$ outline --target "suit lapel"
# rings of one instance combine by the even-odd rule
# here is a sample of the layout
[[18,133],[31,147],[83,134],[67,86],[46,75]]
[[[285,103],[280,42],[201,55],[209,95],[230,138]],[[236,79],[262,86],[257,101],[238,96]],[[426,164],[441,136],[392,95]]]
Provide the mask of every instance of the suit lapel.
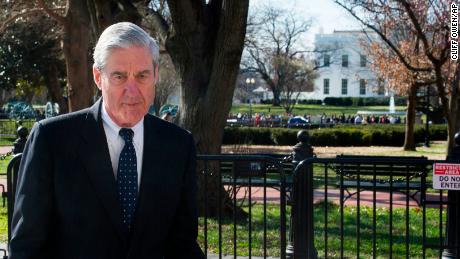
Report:
[[116,181],[114,176],[104,129],[102,124],[101,113],[101,108],[102,102],[101,99],[93,105],[86,117],[87,121],[84,125],[81,131],[81,136],[83,140],[82,147],[79,153],[82,162],[87,170],[86,171],[91,182],[94,186],[94,188],[105,209],[108,213],[109,218],[114,225],[122,240],[127,241],[127,237],[121,218],[121,212],[118,200]]

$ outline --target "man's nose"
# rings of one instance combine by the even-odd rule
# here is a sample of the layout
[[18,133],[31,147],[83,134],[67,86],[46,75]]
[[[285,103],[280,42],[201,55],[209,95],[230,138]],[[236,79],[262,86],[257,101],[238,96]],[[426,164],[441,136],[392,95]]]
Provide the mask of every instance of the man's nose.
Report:
[[128,77],[128,79],[125,86],[125,94],[129,96],[137,96],[139,92],[138,90],[138,86],[136,81],[134,77]]

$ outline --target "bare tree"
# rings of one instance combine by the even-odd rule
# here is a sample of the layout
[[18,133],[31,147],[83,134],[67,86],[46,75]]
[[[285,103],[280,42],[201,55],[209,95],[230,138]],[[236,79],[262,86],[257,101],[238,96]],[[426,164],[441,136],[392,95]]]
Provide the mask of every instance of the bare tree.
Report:
[[317,72],[314,70],[314,66],[311,62],[307,60],[302,56],[298,57],[295,57],[291,59],[278,60],[279,64],[277,65],[280,66],[279,70],[282,70],[286,81],[281,93],[281,104],[287,113],[291,113],[295,106],[297,102],[302,91],[310,91],[310,92],[314,90],[314,81],[318,76]]
[[[306,73],[293,73],[294,68],[301,57],[307,50],[298,45],[301,38],[310,28],[311,22],[296,16],[294,12],[275,8],[272,6],[264,6],[262,9],[257,11],[255,15],[250,18],[250,23],[246,37],[245,47],[247,53],[242,63],[243,68],[247,70],[257,72],[266,83],[273,93],[273,106],[280,106],[282,101],[281,95],[284,91],[284,98],[291,98],[293,93],[285,94],[296,84],[293,82],[301,82],[300,78]],[[298,90],[308,90],[302,87],[306,84],[298,84]],[[291,100],[284,99],[289,103]]]
[[[431,75],[429,80],[433,80],[443,107],[443,111],[448,123],[448,156],[452,151],[454,134],[460,126],[460,116],[458,111],[459,93],[459,83],[460,69],[457,62],[450,61],[450,34],[449,29],[450,1],[429,1],[407,0],[373,0],[369,1],[357,0],[334,0],[341,6],[368,28],[376,32],[403,65],[413,73],[427,73]],[[428,62],[413,63],[403,50],[404,45],[399,44],[399,40],[395,35],[399,32],[409,34],[415,43],[411,45],[414,51],[418,51]],[[407,26],[396,26],[403,24]]]
[[[170,54],[176,70],[180,75],[181,81],[181,93],[178,123],[193,133],[197,146],[198,152],[210,154],[220,153],[224,129],[227,117],[231,107],[232,99],[239,68],[246,30],[247,14],[249,5],[248,1],[232,0],[195,1],[191,0],[175,1],[171,0],[161,1],[152,6],[156,30],[165,40],[166,51]],[[207,208],[210,215],[217,215],[219,205],[218,194],[222,187],[216,174],[209,176],[205,189],[204,178],[200,179],[201,191],[198,199],[203,202],[205,195],[209,198]],[[161,9],[163,2],[163,8],[166,1],[168,10]],[[204,212],[204,207],[200,207],[200,211]]]

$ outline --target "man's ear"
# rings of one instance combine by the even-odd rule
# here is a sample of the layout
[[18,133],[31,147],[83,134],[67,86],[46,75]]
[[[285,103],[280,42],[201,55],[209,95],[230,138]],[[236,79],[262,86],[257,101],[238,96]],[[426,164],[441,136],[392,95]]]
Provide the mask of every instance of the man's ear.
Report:
[[99,90],[103,90],[101,89],[102,85],[101,83],[102,77],[101,79],[102,74],[101,76],[101,72],[95,65],[94,63],[93,65],[93,77],[94,81],[96,84]]

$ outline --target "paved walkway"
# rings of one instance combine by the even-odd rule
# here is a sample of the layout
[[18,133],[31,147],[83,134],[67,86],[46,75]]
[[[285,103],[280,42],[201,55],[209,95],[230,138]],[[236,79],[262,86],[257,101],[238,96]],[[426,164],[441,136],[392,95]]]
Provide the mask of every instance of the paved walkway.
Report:
[[[209,255],[208,254],[207,259],[219,259],[219,255]],[[235,257],[232,255],[224,255],[223,254],[222,259],[232,259]],[[240,259],[249,259],[249,257],[247,256],[238,256],[235,258]],[[257,257],[253,256],[250,258],[255,259],[261,259],[265,257],[258,257]],[[279,259],[276,257],[266,257],[268,259]]]
[[[376,207],[390,207],[390,192],[376,192]],[[360,206],[373,206],[373,191],[364,191],[360,193]],[[272,188],[266,188],[266,199],[268,203],[280,203],[280,192]],[[406,207],[406,195],[399,192],[393,192],[393,207]],[[252,187],[251,190],[253,202],[264,202],[264,192],[263,187]],[[328,189],[327,194],[329,200],[338,205],[340,204],[340,193],[339,189]],[[325,189],[316,189],[314,192],[314,203],[317,203],[325,199]],[[248,197],[249,191],[247,187],[241,187],[237,194],[237,198],[241,198]],[[345,206],[350,205],[357,206],[357,196],[356,194],[345,201]],[[427,193],[427,200],[432,201],[439,201],[439,194],[431,193]],[[408,203],[409,207],[420,207],[414,199],[410,198]],[[420,195],[418,194],[414,196],[417,201],[420,201]],[[447,193],[442,198],[447,201]]]
[[10,152],[12,150],[12,146],[0,146],[0,155]]

